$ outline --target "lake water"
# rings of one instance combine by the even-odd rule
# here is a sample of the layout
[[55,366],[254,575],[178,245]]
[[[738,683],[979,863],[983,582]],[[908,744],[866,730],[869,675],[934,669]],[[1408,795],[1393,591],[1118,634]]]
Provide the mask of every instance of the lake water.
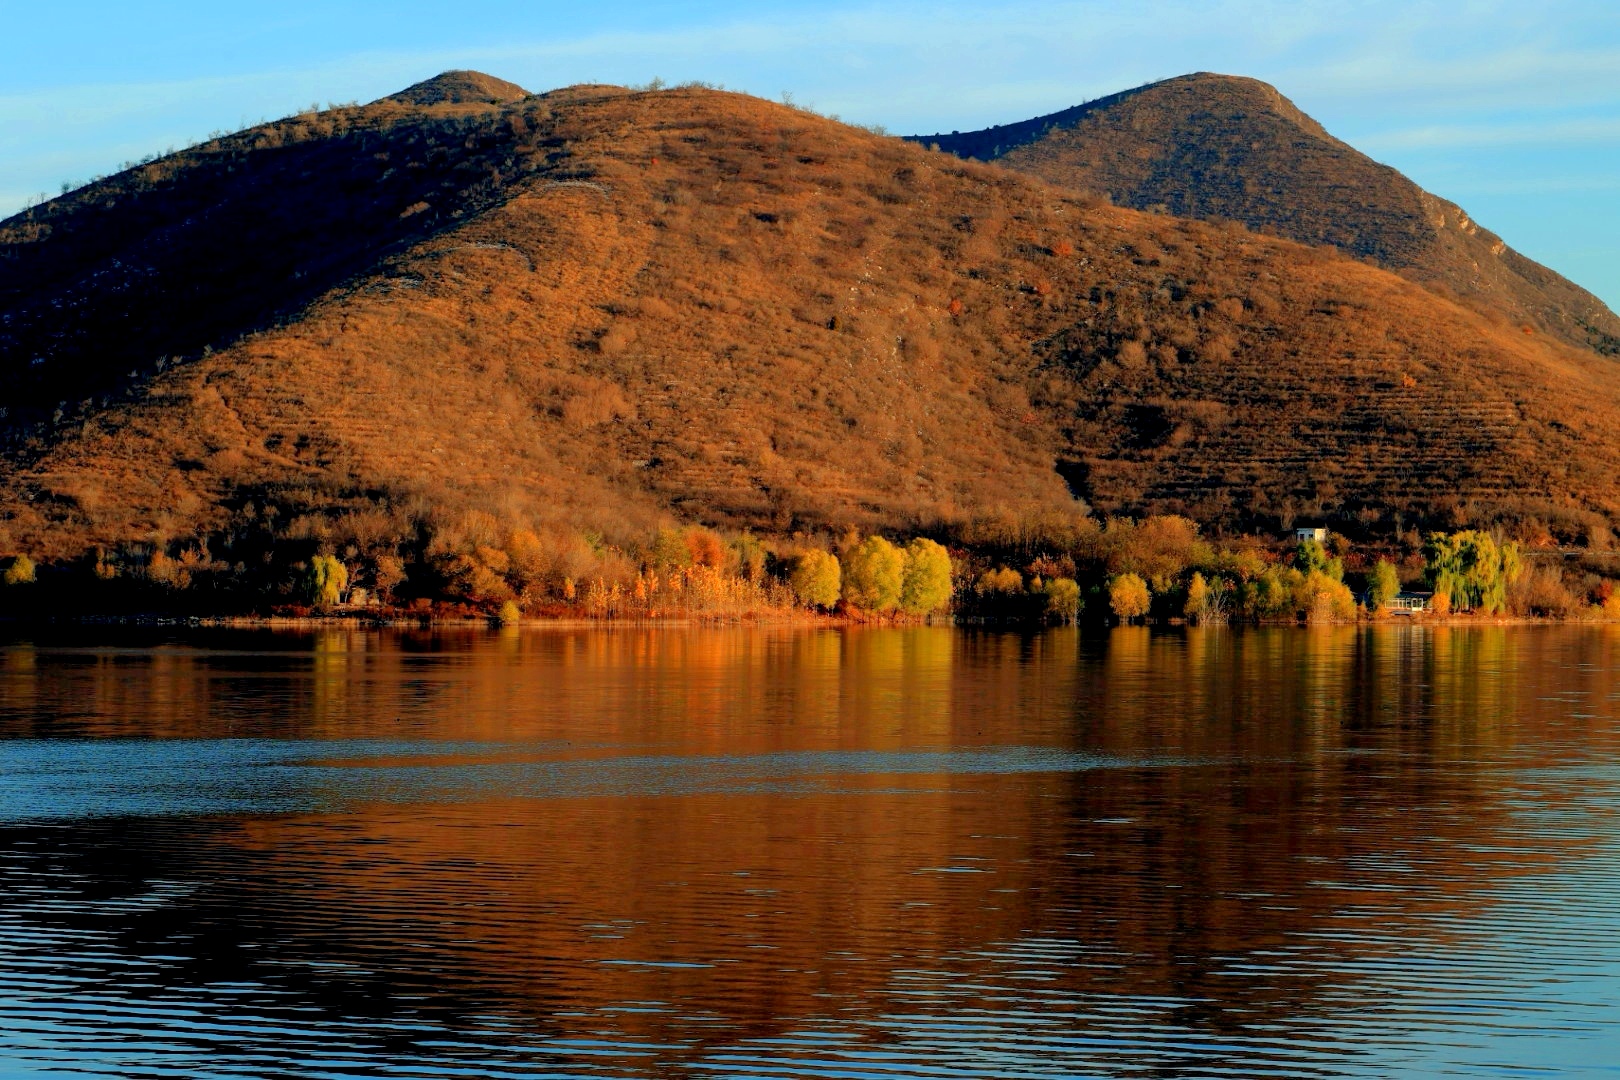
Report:
[[1620,1077],[1620,627],[1392,628],[995,633],[943,630],[560,629],[451,633],[74,630],[0,640],[0,1075],[155,1077],[1252,1077]]

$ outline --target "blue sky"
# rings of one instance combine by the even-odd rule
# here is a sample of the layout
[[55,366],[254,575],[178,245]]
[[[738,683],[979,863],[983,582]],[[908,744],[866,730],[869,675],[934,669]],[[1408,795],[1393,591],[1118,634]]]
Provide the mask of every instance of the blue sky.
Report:
[[226,4],[185,0],[49,5],[0,1],[0,214],[151,153],[325,102],[374,99],[447,68],[472,66],[539,91],[582,81],[633,83],[701,79],[774,99],[789,91],[798,103],[900,133],[964,129],[1046,113],[1123,88],[1199,69],[1249,75],[1271,82],[1335,134],[1461,206],[1507,241],[1620,307],[1620,7],[1612,0],[1393,2],[1209,0],[834,3],[814,5],[724,1],[702,5],[643,0],[594,5],[489,0],[465,6],[440,2]]

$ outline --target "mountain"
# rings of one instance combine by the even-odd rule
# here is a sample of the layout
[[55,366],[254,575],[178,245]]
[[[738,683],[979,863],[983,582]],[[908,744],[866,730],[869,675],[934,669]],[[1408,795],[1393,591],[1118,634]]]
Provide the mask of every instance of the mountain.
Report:
[[923,529],[979,515],[1075,510],[1074,496],[1105,513],[1185,512],[1216,528],[1270,528],[1308,513],[1366,532],[1423,524],[1513,522],[1579,537],[1619,519],[1620,399],[1609,360],[1489,318],[1360,260],[1243,229],[1119,208],[998,166],[973,163],[766,101],[696,86],[644,92],[592,85],[521,97],[496,79],[456,72],[387,99],[268,123],[132,169],[0,222],[0,382],[6,414],[0,460],[0,548],[58,561],[100,550],[196,550],[250,568],[272,541],[398,552],[430,541],[477,546],[504,527],[568,528],[606,544],[671,519],[772,530]]
[[1332,136],[1273,87],[1253,79],[1199,73],[1155,83],[1041,117],[980,131],[912,137],[956,155],[1000,163],[1068,188],[1107,195],[1117,205],[1206,220],[1230,220],[1308,244],[1328,244],[1520,324],[1620,357],[1620,319],[1593,295],[1510,248],[1455,205],[1425,191],[1392,168],[1378,163]]
[[517,101],[529,96],[528,91],[517,85],[480,72],[464,70],[453,70],[413,85],[379,101],[422,106],[471,103],[502,104]]

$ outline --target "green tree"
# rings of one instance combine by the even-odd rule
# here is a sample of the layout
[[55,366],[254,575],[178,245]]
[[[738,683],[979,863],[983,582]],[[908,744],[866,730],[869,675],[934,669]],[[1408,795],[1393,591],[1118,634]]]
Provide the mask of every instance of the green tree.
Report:
[[1073,623],[1077,618],[1082,606],[1082,600],[1079,586],[1072,578],[1058,577],[1046,582],[1043,589],[1046,599],[1045,612],[1048,618],[1054,619],[1065,625]]
[[27,554],[19,554],[14,556],[10,563],[0,575],[5,585],[10,586],[32,583],[36,580],[36,566]]
[[1318,572],[1336,581],[1343,581],[1343,560],[1331,556],[1323,544],[1315,540],[1305,540],[1299,544],[1295,557],[1295,564],[1300,571],[1308,575],[1313,572]]
[[925,615],[942,608],[950,601],[952,592],[951,561],[946,549],[935,541],[919,537],[911,541],[904,550],[904,564],[899,608],[909,614]]
[[1228,619],[1228,607],[1234,591],[1232,583],[1221,577],[1217,576],[1207,580],[1207,591],[1202,612],[1199,617],[1199,624],[1224,624]]
[[1497,613],[1505,609],[1507,587],[1517,580],[1524,569],[1517,544],[1511,542],[1499,544],[1488,534],[1473,529],[1451,534],[1431,533],[1424,547],[1427,576],[1436,594],[1446,594],[1452,611],[1477,610],[1487,613]]
[[843,570],[843,599],[852,607],[871,612],[886,612],[894,610],[900,603],[904,578],[905,556],[902,550],[880,536],[873,535],[862,541],[845,555]]
[[745,532],[732,541],[731,545],[736,562],[738,575],[744,580],[753,583],[763,581],[766,561],[766,551],[760,540],[751,533]]
[[1386,611],[1400,590],[1399,580],[1395,567],[1385,559],[1379,559],[1369,576],[1368,599],[1369,609],[1374,612]]
[[799,554],[793,561],[788,580],[790,586],[803,603],[829,610],[835,606],[840,596],[842,581],[840,563],[836,556],[829,552],[816,549]]
[[1151,595],[1147,583],[1138,575],[1126,572],[1115,576],[1108,584],[1110,608],[1117,617],[1127,621],[1147,614],[1151,604]]
[[348,569],[336,556],[318,555],[311,560],[305,582],[307,595],[315,607],[330,607],[341,603],[348,586]]
[[1293,614],[1298,611],[1298,593],[1305,580],[1305,575],[1293,567],[1272,566],[1268,568],[1261,576],[1249,585],[1246,614],[1256,618],[1272,618]]
[[686,536],[682,531],[671,528],[660,528],[656,534],[648,550],[647,564],[650,568],[660,570],[677,569],[692,565],[693,559],[692,550],[688,545]]

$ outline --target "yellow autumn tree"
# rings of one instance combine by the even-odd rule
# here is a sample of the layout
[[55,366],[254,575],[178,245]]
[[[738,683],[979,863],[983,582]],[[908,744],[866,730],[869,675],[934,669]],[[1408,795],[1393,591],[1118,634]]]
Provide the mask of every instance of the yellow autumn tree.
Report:
[[34,582],[36,578],[36,565],[27,554],[18,554],[12,558],[9,564],[0,574],[0,578],[7,586],[27,584]]
[[326,555],[316,555],[311,560],[305,580],[307,594],[312,604],[317,607],[330,607],[340,604],[348,586],[348,570],[344,563],[334,556]]
[[789,585],[804,604],[830,610],[836,605],[841,594],[842,578],[839,560],[833,553],[813,548],[794,558],[788,578]]
[[1046,597],[1046,616],[1065,625],[1075,622],[1082,606],[1082,600],[1079,586],[1072,578],[1058,577],[1046,582],[1043,590]]
[[1110,608],[1117,617],[1127,621],[1147,615],[1151,605],[1151,595],[1147,583],[1137,574],[1127,572],[1115,576],[1109,581],[1108,589]]
[[1210,589],[1201,572],[1194,572],[1189,582],[1183,612],[1185,617],[1195,622],[1201,621],[1205,614],[1210,601]]
[[973,591],[980,596],[1004,595],[1022,592],[1024,585],[1022,575],[1017,571],[1003,566],[983,572],[974,582]]
[[949,603],[952,592],[951,564],[949,554],[943,546],[928,538],[915,538],[904,548],[904,563],[899,608],[908,614],[925,615],[943,608]]
[[894,610],[900,603],[904,580],[905,556],[902,550],[880,536],[873,535],[862,541],[846,554],[843,564],[843,599],[851,606],[865,611],[881,613]]

